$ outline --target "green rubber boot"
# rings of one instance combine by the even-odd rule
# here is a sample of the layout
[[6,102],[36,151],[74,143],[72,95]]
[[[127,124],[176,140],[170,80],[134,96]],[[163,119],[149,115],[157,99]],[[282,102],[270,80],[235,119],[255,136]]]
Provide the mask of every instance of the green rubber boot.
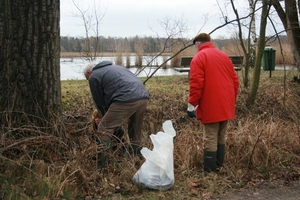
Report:
[[204,149],[204,175],[208,174],[208,173],[216,170],[216,160],[217,152],[213,152],[205,151]]
[[218,144],[217,149],[217,155],[216,166],[216,170],[219,171],[222,167],[224,162],[225,150],[225,144]]

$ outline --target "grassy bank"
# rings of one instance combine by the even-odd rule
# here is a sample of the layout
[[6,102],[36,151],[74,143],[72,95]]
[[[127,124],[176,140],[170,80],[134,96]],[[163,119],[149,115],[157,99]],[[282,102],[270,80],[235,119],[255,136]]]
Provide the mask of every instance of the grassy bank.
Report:
[[87,81],[62,81],[63,129],[68,138],[60,138],[61,142],[45,142],[42,146],[27,143],[27,148],[35,149],[34,157],[26,151],[21,151],[23,156],[18,156],[18,160],[8,160],[2,157],[2,196],[9,194],[13,197],[22,197],[22,199],[63,199],[204,199],[215,199],[222,194],[243,188],[254,187],[264,181],[288,182],[299,178],[300,164],[299,152],[300,132],[300,114],[299,110],[300,100],[300,87],[299,83],[291,81],[295,72],[289,71],[285,86],[283,79],[283,71],[274,71],[269,79],[269,71],[262,71],[262,77],[255,105],[250,110],[245,107],[248,90],[241,86],[236,106],[237,115],[235,120],[231,121],[229,126],[224,167],[219,173],[212,173],[204,178],[197,177],[203,171],[202,154],[202,126],[197,120],[188,118],[186,114],[188,90],[188,79],[186,75],[166,77],[154,77],[146,83],[151,99],[146,114],[143,130],[145,147],[152,148],[149,136],[160,131],[165,120],[172,120],[176,133],[174,140],[174,163],[175,183],[172,188],[164,192],[146,189],[133,184],[132,177],[144,161],[137,157],[121,156],[114,152],[107,167],[101,171],[97,171],[95,166],[96,144],[88,141],[86,136],[90,134],[90,117],[94,107],[90,95]]

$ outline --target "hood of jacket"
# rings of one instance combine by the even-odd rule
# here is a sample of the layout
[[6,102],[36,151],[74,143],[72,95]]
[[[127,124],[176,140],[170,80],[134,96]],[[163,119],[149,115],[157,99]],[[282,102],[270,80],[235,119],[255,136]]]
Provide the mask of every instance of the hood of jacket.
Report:
[[106,66],[114,64],[110,61],[103,61],[99,63],[92,69],[95,70],[99,68],[105,67]]

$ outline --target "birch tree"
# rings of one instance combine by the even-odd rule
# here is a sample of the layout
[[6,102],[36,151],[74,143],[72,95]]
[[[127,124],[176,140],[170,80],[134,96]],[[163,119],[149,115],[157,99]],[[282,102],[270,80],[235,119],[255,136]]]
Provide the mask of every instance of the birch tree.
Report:
[[258,48],[255,63],[253,74],[253,79],[251,85],[250,92],[246,101],[246,106],[249,108],[253,105],[256,97],[260,80],[261,64],[265,46],[265,38],[266,32],[267,20],[270,8],[270,5],[268,0],[262,0],[262,7],[260,23],[260,28],[258,44]]

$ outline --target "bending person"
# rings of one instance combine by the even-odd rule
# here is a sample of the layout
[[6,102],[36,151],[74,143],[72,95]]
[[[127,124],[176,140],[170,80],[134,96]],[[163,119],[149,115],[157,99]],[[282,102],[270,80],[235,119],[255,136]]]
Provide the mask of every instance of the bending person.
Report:
[[[123,66],[114,65],[109,61],[103,61],[97,64],[92,63],[87,65],[84,70],[84,74],[89,83],[91,93],[96,107],[103,117],[98,127],[99,137],[102,143],[108,148],[112,145],[113,139],[113,133],[128,120],[128,134],[131,146],[135,154],[139,154],[142,147],[142,127],[144,118],[144,114],[148,104],[149,98],[149,94],[145,87],[139,78]],[[103,152],[102,155],[97,155],[103,157],[103,163],[98,163],[98,168],[100,168],[105,164],[106,156]]]

